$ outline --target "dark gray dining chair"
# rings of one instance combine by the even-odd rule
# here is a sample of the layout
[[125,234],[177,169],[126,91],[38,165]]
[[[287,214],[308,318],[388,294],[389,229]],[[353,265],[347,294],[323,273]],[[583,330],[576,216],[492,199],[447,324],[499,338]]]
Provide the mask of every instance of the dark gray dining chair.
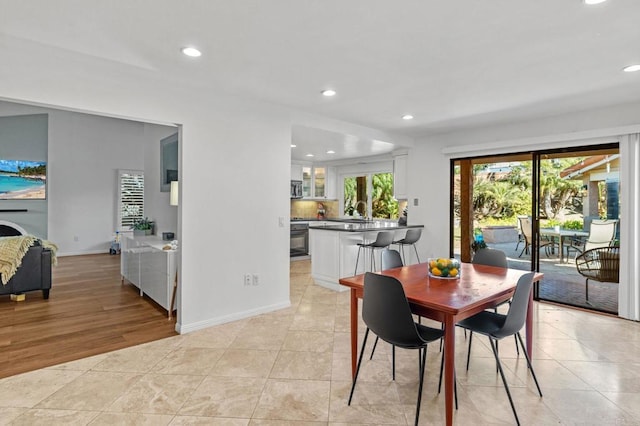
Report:
[[368,337],[370,331],[383,340],[394,346],[406,349],[419,349],[419,385],[416,408],[415,425],[418,425],[424,377],[424,371],[426,367],[427,344],[441,338],[444,334],[443,330],[429,327],[415,323],[410,306],[401,283],[396,278],[367,272],[364,278],[364,287],[362,307],[362,318],[367,326],[354,377],[348,402],[350,406],[352,400]]
[[[508,268],[508,260],[505,252],[496,249],[488,248],[478,249],[472,260],[472,264],[476,264],[499,267],[502,268]],[[471,331],[468,346],[467,371],[469,367],[469,359],[473,334]],[[508,300],[495,307],[494,311],[497,312],[497,308],[502,305],[511,302]],[[517,343],[517,339],[514,335],[516,342],[516,351],[519,356],[519,348]]]
[[483,248],[476,251],[474,255],[471,263],[504,268],[508,268],[508,260],[506,255],[503,251],[495,249],[489,248]]
[[516,344],[520,344],[526,359],[528,368],[531,373],[537,388],[540,397],[542,397],[542,393],[534,371],[528,354],[523,342],[520,332],[525,323],[529,300],[533,284],[533,280],[535,273],[531,272],[524,275],[519,278],[507,315],[489,311],[484,311],[464,320],[460,321],[457,325],[473,332],[485,335],[489,338],[490,344],[513,412],[518,426],[520,423],[505,377],[498,355],[497,345],[497,341],[501,339],[512,335],[516,335]]
[[[386,270],[404,266],[400,254],[397,250],[387,249],[382,252],[381,256],[382,270]],[[395,348],[396,347],[392,346],[392,377],[395,381]],[[369,359],[372,359],[379,340],[377,336],[374,343],[372,349],[371,354]]]
[[404,266],[404,264],[400,254],[397,250],[389,249],[382,251],[381,257],[381,261],[382,265],[381,267],[383,271],[389,269],[391,269]]

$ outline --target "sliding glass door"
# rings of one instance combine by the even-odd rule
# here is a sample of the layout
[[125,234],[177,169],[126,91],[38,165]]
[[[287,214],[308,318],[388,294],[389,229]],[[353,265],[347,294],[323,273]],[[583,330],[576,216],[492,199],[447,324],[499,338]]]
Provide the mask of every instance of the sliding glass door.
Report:
[[[544,278],[535,291],[539,299],[613,313],[617,313],[617,285],[589,281],[589,295],[587,300],[585,278],[578,271],[579,257],[589,245],[591,223],[595,220],[618,223],[619,200],[618,195],[619,179],[618,166],[619,154],[617,144],[600,146],[460,159],[453,160],[451,164],[452,209],[451,214],[451,254],[465,261],[471,261],[475,249],[486,246],[504,251],[508,255],[510,268],[544,272]],[[615,232],[603,245],[619,245],[619,235]]]

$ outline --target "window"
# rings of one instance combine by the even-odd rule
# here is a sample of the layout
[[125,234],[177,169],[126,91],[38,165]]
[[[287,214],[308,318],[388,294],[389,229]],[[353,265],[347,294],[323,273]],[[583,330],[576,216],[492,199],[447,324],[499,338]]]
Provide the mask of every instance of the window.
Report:
[[118,230],[129,230],[136,221],[144,218],[144,174],[142,171],[128,170],[120,170],[118,176],[118,213],[117,222]]
[[353,216],[356,211],[356,216],[370,217],[374,219],[394,219],[398,218],[399,211],[398,202],[393,196],[393,173],[380,173],[366,174],[359,176],[348,176],[344,177],[343,199],[344,203],[343,212],[344,215]]

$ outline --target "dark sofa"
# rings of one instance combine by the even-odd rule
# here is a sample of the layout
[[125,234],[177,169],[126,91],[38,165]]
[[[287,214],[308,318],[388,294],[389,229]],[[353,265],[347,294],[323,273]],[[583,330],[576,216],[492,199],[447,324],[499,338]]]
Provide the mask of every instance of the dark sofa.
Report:
[[[6,285],[0,284],[0,295],[13,294],[19,294],[31,291],[42,290],[44,300],[48,299],[50,290],[52,285],[52,268],[51,251],[43,247],[37,241],[30,248],[22,260],[22,264]],[[0,237],[11,233],[6,230],[0,229]]]

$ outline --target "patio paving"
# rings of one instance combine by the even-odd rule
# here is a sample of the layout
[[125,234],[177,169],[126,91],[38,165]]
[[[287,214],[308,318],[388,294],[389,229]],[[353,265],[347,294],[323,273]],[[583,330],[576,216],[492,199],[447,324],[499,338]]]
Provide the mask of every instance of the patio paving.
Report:
[[[539,299],[614,314],[618,314],[618,284],[612,283],[602,283],[591,280],[589,284],[589,303],[585,297],[585,280],[577,271],[573,256],[567,261],[560,261],[557,253],[547,256],[544,250],[540,250],[540,272],[544,273],[544,277],[539,286]],[[510,268],[526,270],[530,270],[530,255],[525,253],[518,257],[523,248],[523,243],[520,244],[517,251],[515,250],[517,241],[506,243],[486,243],[490,247],[504,251],[507,255]]]

